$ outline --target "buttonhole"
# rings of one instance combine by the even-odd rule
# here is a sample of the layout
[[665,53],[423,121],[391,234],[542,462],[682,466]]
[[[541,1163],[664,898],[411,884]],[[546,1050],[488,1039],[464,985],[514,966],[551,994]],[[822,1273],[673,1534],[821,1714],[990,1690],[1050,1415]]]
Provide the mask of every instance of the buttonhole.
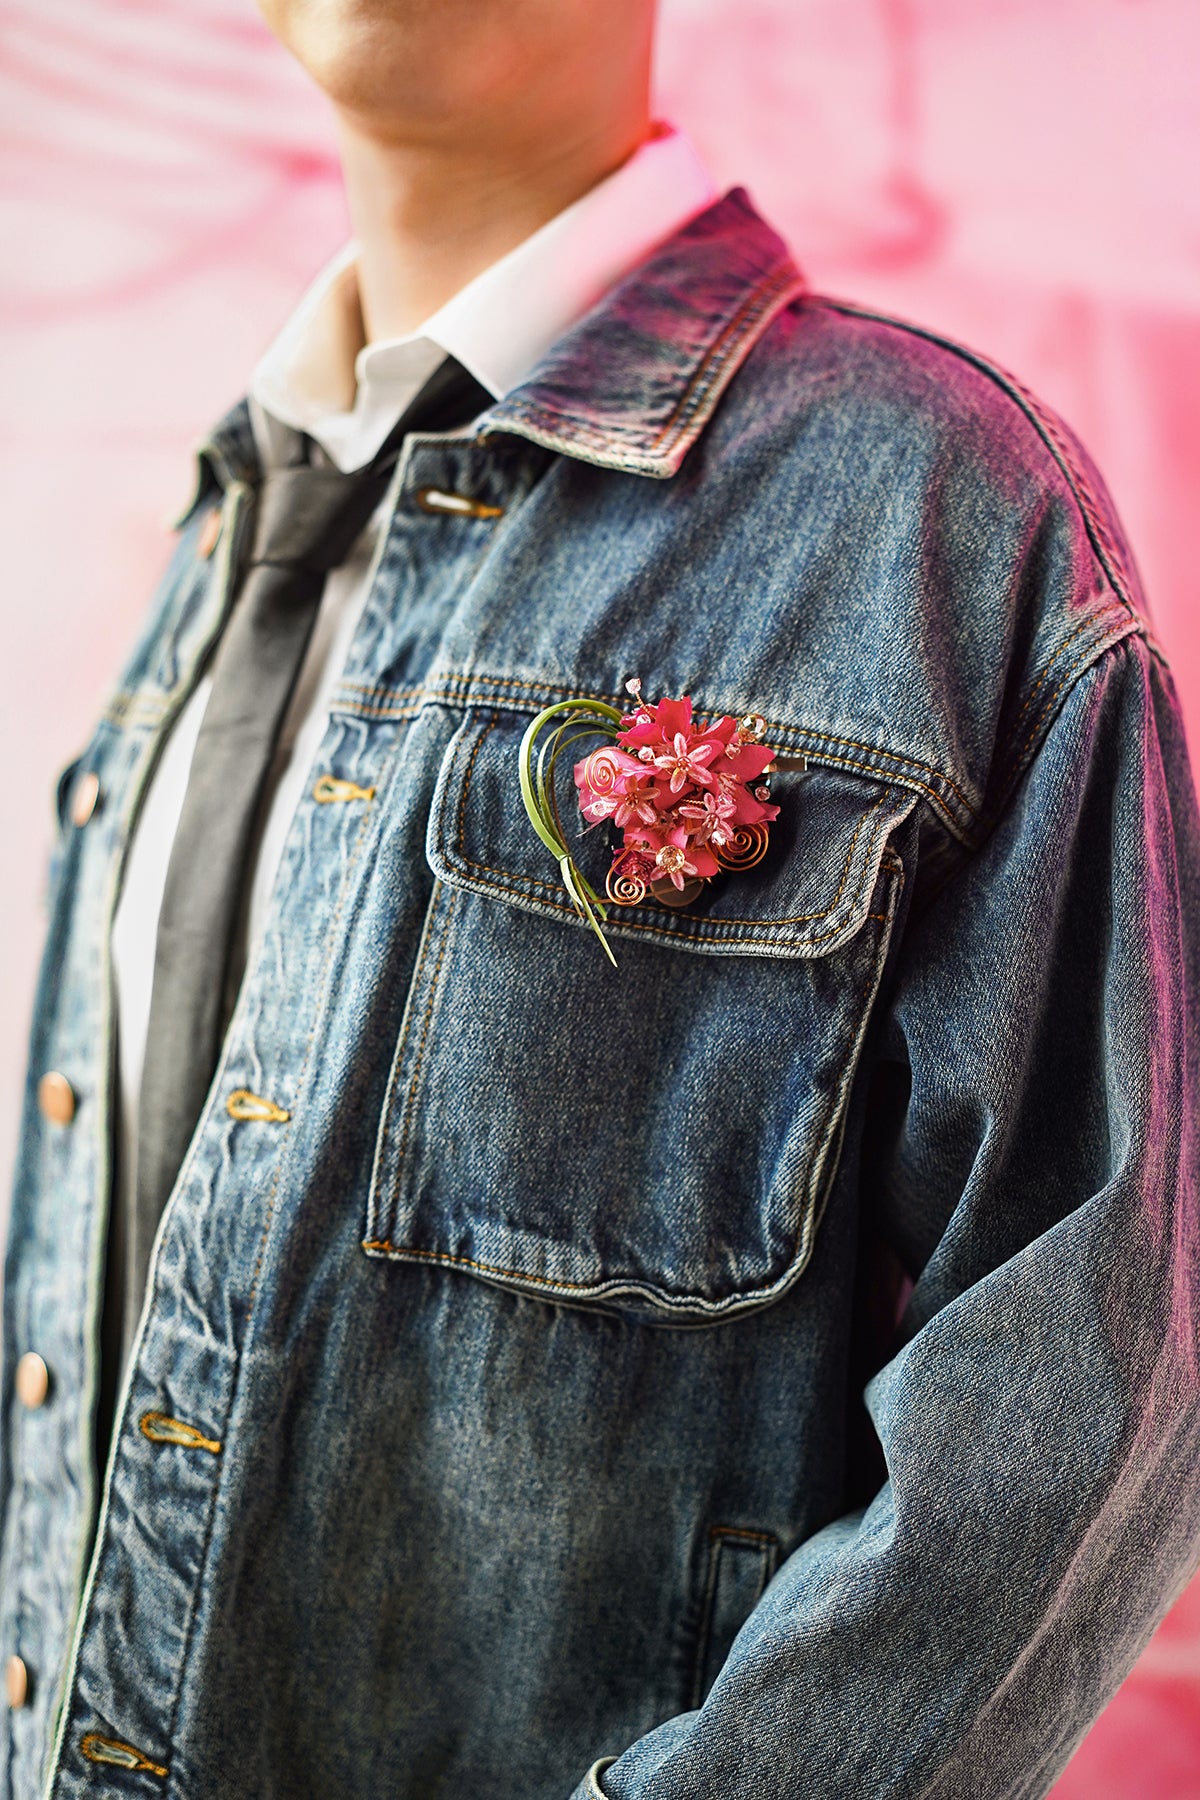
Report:
[[500,518],[503,514],[504,508],[487,504],[467,496],[429,486],[418,489],[415,496],[417,505],[427,512],[488,520]]
[[94,1733],[88,1733],[82,1738],[81,1747],[83,1755],[92,1762],[115,1765],[128,1769],[147,1772],[163,1778],[169,1774],[167,1768],[153,1761],[132,1745]]
[[229,1094],[226,1104],[228,1115],[237,1120],[253,1122],[287,1122],[290,1118],[290,1112],[271,1101],[246,1089],[237,1089]]
[[205,1436],[195,1426],[158,1412],[149,1412],[140,1418],[139,1425],[142,1432],[151,1442],[176,1444],[186,1448],[201,1449],[215,1455],[220,1454],[221,1443]]
[[313,798],[319,803],[360,800],[370,802],[374,797],[377,790],[373,787],[364,787],[349,781],[322,774],[315,783],[312,792]]

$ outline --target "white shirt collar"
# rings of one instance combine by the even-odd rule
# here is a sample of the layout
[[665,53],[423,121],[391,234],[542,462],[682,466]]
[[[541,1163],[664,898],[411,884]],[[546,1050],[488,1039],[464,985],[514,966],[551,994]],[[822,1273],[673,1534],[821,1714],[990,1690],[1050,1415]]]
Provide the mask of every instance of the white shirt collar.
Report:
[[268,464],[276,459],[278,438],[272,420],[310,433],[342,470],[360,467],[377,452],[394,423],[445,354],[453,354],[498,400],[521,383],[556,340],[658,244],[714,200],[717,191],[688,137],[671,127],[661,126],[624,164],[463,287],[412,334],[363,346],[356,276],[357,244],[352,240],[323,269],[252,373],[251,412],[260,453]]

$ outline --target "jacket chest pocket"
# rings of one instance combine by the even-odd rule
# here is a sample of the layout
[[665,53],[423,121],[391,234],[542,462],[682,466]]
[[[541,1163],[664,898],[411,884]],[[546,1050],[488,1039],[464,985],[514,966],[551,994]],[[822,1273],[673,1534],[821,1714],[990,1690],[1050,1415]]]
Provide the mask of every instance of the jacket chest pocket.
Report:
[[[772,787],[781,809],[766,858],[750,871],[723,873],[689,909],[609,907],[615,971],[572,905],[525,815],[516,780],[523,714],[470,713],[446,753],[430,814],[426,853],[437,879],[386,1092],[371,1181],[364,1248],[373,1255],[444,1265],[552,1301],[611,1306],[654,1323],[703,1324],[763,1303],[781,1292],[804,1268],[839,1147],[845,1107],[888,942],[903,872],[886,840],[916,799],[885,782],[822,769],[778,773]],[[577,862],[601,893],[610,855],[605,826],[576,840]]]

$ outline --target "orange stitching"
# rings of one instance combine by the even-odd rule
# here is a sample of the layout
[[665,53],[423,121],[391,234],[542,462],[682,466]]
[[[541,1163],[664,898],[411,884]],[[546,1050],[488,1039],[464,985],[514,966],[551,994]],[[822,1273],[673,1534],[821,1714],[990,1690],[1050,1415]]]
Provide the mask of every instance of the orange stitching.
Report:
[[[858,759],[851,759],[818,749],[808,752],[809,756],[827,764],[861,770],[886,780],[888,773]],[[913,776],[897,774],[893,778],[912,787],[918,788],[945,812],[949,811],[943,797]]]
[[91,1731],[82,1738],[81,1747],[83,1755],[91,1762],[118,1766],[166,1778],[169,1769],[154,1762],[133,1746]]
[[[1059,645],[1034,684],[1014,720],[1011,735],[1015,737],[1022,720],[1033,705],[1039,691],[1052,676],[1056,665],[1066,650],[1081,633],[1095,626],[1104,624],[1100,614],[1093,614],[1084,619]],[[1124,623],[1123,613],[1120,620]]]
[[[614,927],[649,932],[688,942],[715,944],[725,943],[775,945],[778,938],[751,938],[741,934],[721,933],[714,929],[689,931],[631,918],[620,917],[613,921]],[[836,903],[836,896],[834,903],[823,912],[767,920],[732,918],[709,919],[694,915],[679,914],[681,919],[689,917],[696,926],[780,926],[826,918]],[[574,918],[579,916],[574,907],[551,898],[553,890],[536,878],[520,876],[516,878],[542,889],[542,894],[529,896]],[[803,936],[802,942],[812,944],[821,943],[838,934],[844,927],[840,925],[825,933]],[[509,894],[518,895],[522,890],[495,881],[481,884]],[[481,869],[492,875],[512,875],[509,871],[492,869],[487,865],[470,863],[471,867]],[[842,891],[849,872],[849,858],[838,893]],[[869,867],[864,872],[855,901],[865,885]],[[860,820],[856,830],[860,829],[873,807]]]
[[[860,991],[857,1029],[849,1047],[853,1055],[856,1042],[860,1051],[865,1038],[870,1009],[877,994],[886,958],[887,945],[884,934],[880,934],[866,985]],[[814,1235],[821,1221],[823,1206],[817,1206],[815,1194],[807,1196],[799,1220],[788,1267],[798,1263],[797,1275],[809,1259],[804,1254],[806,1232],[810,1229]],[[820,1136],[814,1145],[806,1172],[806,1191],[819,1158],[834,1136],[839,1112],[838,1091],[834,1088]],[[895,882],[897,893],[903,889],[903,866]],[[890,914],[896,913],[894,903]],[[811,1241],[807,1250],[811,1256]]]
[[[655,1292],[668,1292],[657,1288],[653,1284],[629,1277],[611,1277],[595,1282],[577,1282],[562,1278],[549,1278],[439,1251],[425,1250],[411,1246],[397,1245],[389,1240],[363,1240],[362,1247],[368,1250],[382,1250],[398,1256],[423,1258],[471,1268],[555,1288],[565,1288],[574,1291],[594,1291],[614,1283],[626,1283]],[[679,1298],[688,1299],[691,1295],[680,1295]]]
[[[584,690],[576,686],[567,686],[543,681],[503,676],[483,676],[473,677],[484,685],[500,685],[556,693],[567,696],[593,697]],[[451,675],[446,678],[467,681],[473,679],[469,672],[458,675]],[[619,702],[628,705],[628,700]],[[607,696],[616,700],[617,696]]]
[[[547,895],[556,891],[539,878],[526,876],[475,861],[467,855],[465,847],[465,810],[473,777],[475,760],[486,738],[499,722],[500,714],[494,713],[485,728],[476,738],[461,790],[457,819],[457,847],[460,858],[468,867],[495,876],[505,876],[530,883]],[[695,919],[695,923],[715,927],[753,925],[783,925],[825,919],[836,909],[850,875],[857,838],[866,821],[883,803],[887,796],[886,788],[859,819],[850,841],[840,883],[831,903],[822,911],[770,920],[723,917],[714,920]],[[727,941],[727,934],[723,936],[715,930],[708,932],[690,932],[623,918],[618,922],[640,930],[655,930],[665,935],[703,942]],[[564,907],[561,902],[550,900],[561,910],[575,914],[575,907]],[[758,940],[739,938],[738,942],[773,943],[774,939]],[[865,870],[859,890],[860,894],[869,872]],[[805,940],[811,942],[824,942],[824,936]],[[439,813],[440,829],[443,814]],[[833,932],[824,935],[837,935]]]
[[783,730],[796,730],[802,733],[807,740],[815,740],[821,743],[832,743],[860,749],[909,767],[919,769],[945,784],[960,801],[965,811],[973,817],[977,816],[977,809],[949,775],[934,767],[890,749],[843,738],[808,727],[793,727],[777,721],[773,723]]
[[1025,701],[1017,713],[1013,727],[1014,735],[1021,720],[1032,705],[1040,689],[1050,677],[1059,658],[1067,648],[1080,634],[1097,622],[1097,616],[1088,614],[1066,637],[1057,647],[1034,683]]
[[[841,738],[813,727],[797,725],[782,720],[767,720],[768,728],[794,734],[809,743],[836,743],[862,749],[873,755],[920,770],[941,782],[959,798],[965,810],[973,817],[977,817],[977,809],[963,794],[951,777],[933,766],[884,747]],[[442,686],[447,687],[465,682],[472,684],[466,700],[469,705],[476,690],[488,687],[516,687],[571,697],[591,697],[583,690],[545,682],[496,676],[448,677]],[[939,804],[945,806],[944,797],[909,776],[903,776]],[[859,761],[841,759],[844,766],[867,769],[878,774],[887,773]],[[698,714],[701,719],[716,717],[711,714]],[[443,690],[429,689],[431,695]],[[829,755],[818,750],[813,755]],[[620,703],[620,697],[608,696]]]
[[363,702],[352,700],[339,701],[335,698],[331,705],[331,711],[349,714],[357,718],[388,720],[400,720],[415,716],[421,709],[421,703],[417,702],[394,706],[384,705],[369,705]]
[[394,689],[384,686],[342,681],[338,685],[343,690],[357,692],[367,695],[386,695],[397,699],[416,698],[430,691],[424,685],[414,688],[406,688]]
[[416,1048],[402,1126],[402,1135],[397,1151],[397,1164],[402,1166],[409,1134],[413,1106],[421,1071],[423,1055],[438,991],[438,981],[450,937],[450,919],[457,896],[455,890],[451,890],[444,912],[442,938],[429,986],[429,996],[421,1036]]
[[[411,1021],[407,1008],[390,1070],[381,1113],[381,1133],[386,1136],[385,1122],[390,1120],[395,1105],[395,1092],[405,1058],[404,1054],[411,1030]],[[439,884],[435,882],[434,891],[430,899],[414,972],[410,986],[410,995],[416,995],[420,990],[421,980],[433,938],[433,909],[437,901]],[[371,1187],[375,1188],[375,1172],[373,1168]],[[381,1153],[377,1145],[376,1161]]]
[[[411,703],[417,708],[423,700],[458,698],[466,706],[487,704],[486,690],[496,688],[525,690],[568,697],[596,698],[589,691],[544,680],[449,672],[433,684],[417,689],[396,689],[345,682],[339,684],[341,691],[384,696],[391,702]],[[768,720],[768,728],[797,736],[809,744],[833,743],[858,748],[883,760],[923,771],[952,792],[973,820],[980,814],[952,777],[932,765],[889,748],[845,739],[812,726],[796,725],[786,721]],[[809,753],[846,767],[859,768],[886,778],[887,771],[853,759],[838,758],[817,748]],[[896,778],[915,785],[940,807],[946,808],[945,796],[911,776],[900,773]],[[359,709],[370,716],[402,716],[408,705]],[[622,695],[599,696],[623,705]],[[715,713],[697,715],[701,718],[716,717]]]
[[[719,928],[749,926],[778,927],[824,919],[835,909],[847,882],[853,857],[854,841],[868,816],[882,801],[882,797],[859,820],[849,847],[840,885],[830,906],[820,912],[769,919],[731,917],[707,918],[686,914],[699,929],[689,931],[680,926],[669,927],[659,923],[621,916],[613,921],[613,925],[699,943],[776,944],[777,938],[752,938]],[[578,917],[576,909],[553,898],[554,890],[535,877],[516,876],[517,880],[524,881],[541,890],[541,895],[531,896],[573,917]],[[512,872],[473,862],[464,856],[468,866],[494,876],[514,877]],[[840,925],[826,933],[806,936],[801,941],[820,944],[841,931],[844,926]],[[511,895],[521,891],[498,880],[484,884]],[[869,871],[869,866],[864,872],[855,900],[865,884]]]
[[[457,818],[458,846],[464,860],[469,861],[464,850],[465,809],[474,772],[475,761],[486,738],[499,723],[500,714],[494,712],[483,730],[477,737],[470,756],[462,787]],[[439,813],[439,826],[443,814]]]
[[[668,937],[676,941],[710,944],[733,943],[740,945],[777,946],[778,938],[753,938],[743,935],[722,937],[717,935],[683,931],[638,920],[621,918],[615,922],[618,928],[634,931],[643,931]],[[572,905],[539,896],[527,896],[539,900],[540,904],[550,906],[576,920],[579,915]],[[802,941],[807,944],[818,944],[838,935],[845,927],[840,925],[825,933],[805,936]],[[494,881],[480,885],[493,888],[498,892],[516,895],[521,891]],[[726,922],[737,924],[764,924],[761,920],[731,920]],[[796,916],[801,919],[808,917],[821,918],[824,914]],[[697,925],[712,922],[696,918]],[[787,923],[792,921],[784,920],[765,923]],[[867,915],[874,918],[882,915]],[[534,878],[521,878],[532,881]]]
[[206,1437],[194,1426],[159,1412],[147,1412],[138,1423],[143,1435],[153,1442],[175,1444],[188,1449],[202,1449],[214,1455],[220,1454],[222,1447],[220,1442]]
[[1047,700],[1028,737],[1016,753],[998,800],[996,810],[997,816],[1023,773],[1025,755],[1049,719],[1059,695],[1081,669],[1095,662],[1115,646],[1133,636],[1140,635],[1136,616],[1121,619],[1108,637],[1092,643],[1066,672]]
[[487,704],[483,690],[496,687],[515,688],[540,694],[551,694],[569,698],[607,699],[618,705],[628,705],[627,697],[623,695],[597,695],[578,686],[569,686],[548,681],[475,674],[468,672],[448,672],[429,692],[436,694],[448,693],[455,689],[462,689],[467,703]]
[[[789,258],[744,301],[713,342],[694,372],[674,413],[651,442],[650,451],[662,450],[682,435],[691,422],[690,412],[698,411],[723,369],[733,351],[741,347],[749,331],[742,332],[743,325],[751,327],[773,302],[790,291],[795,298],[805,291],[803,277]],[[755,347],[752,341],[746,345],[746,355]],[[698,395],[694,406],[688,406],[694,393]]]
[[226,1109],[230,1117],[238,1121],[280,1123],[290,1121],[291,1113],[275,1103],[244,1088],[239,1088],[230,1093],[226,1102]]
[[1028,737],[1016,753],[997,804],[997,814],[1003,806],[1022,773],[1026,753],[1048,720],[1059,695],[1080,669],[1096,661],[1116,644],[1137,633],[1137,621],[1123,619],[1115,635],[1091,645],[1066,672],[1047,700]]
[[738,1528],[718,1525],[710,1527],[710,1537],[723,1536],[751,1540],[772,1548],[778,1546],[778,1539],[774,1533],[756,1531],[746,1528]]
[[722,1539],[732,1539],[752,1543],[758,1549],[761,1563],[759,1597],[764,1589],[779,1546],[774,1534],[757,1532],[741,1528],[714,1526],[709,1528],[709,1541],[705,1589],[702,1604],[702,1622],[694,1654],[694,1673],[692,1691],[693,1709],[701,1705],[704,1672],[712,1636],[713,1612]]
[[[808,740],[836,743],[862,749],[921,770],[941,781],[959,797],[967,810],[973,812],[974,808],[952,779],[941,770],[920,760],[880,746],[842,738],[814,727],[797,725],[781,720],[767,720],[768,727],[797,734]],[[578,687],[568,687],[546,681],[465,673],[444,676],[440,687],[425,689],[430,694],[440,692],[446,687],[470,683],[472,691],[501,686],[558,694],[568,697],[594,697]],[[599,696],[610,699],[617,704],[624,704],[622,695]],[[699,719],[715,719],[716,713],[697,713]],[[396,690],[400,695],[408,690]]]
[[1128,620],[1122,619],[1120,636],[1105,643],[1091,644],[1067,671],[1049,697],[1029,736],[1018,751],[1014,765],[1014,772],[1053,709],[1055,701],[1074,674],[1092,660],[1098,660],[1105,650],[1126,637],[1134,634],[1137,625],[1135,620],[1132,629]]

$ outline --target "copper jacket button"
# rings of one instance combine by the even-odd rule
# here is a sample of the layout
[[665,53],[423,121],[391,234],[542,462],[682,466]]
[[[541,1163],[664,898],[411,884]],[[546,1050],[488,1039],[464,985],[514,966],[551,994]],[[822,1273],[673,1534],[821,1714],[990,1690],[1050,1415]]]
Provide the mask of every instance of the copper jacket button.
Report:
[[15,1387],[18,1398],[25,1407],[32,1410],[41,1406],[47,1398],[49,1387],[49,1375],[46,1363],[37,1352],[32,1350],[24,1353],[17,1363],[15,1375]]
[[9,1707],[15,1710],[23,1707],[26,1703],[29,1687],[28,1669],[20,1655],[13,1654],[6,1661],[6,1694]]
[[64,1075],[57,1071],[48,1071],[39,1080],[37,1092],[39,1108],[46,1119],[55,1124],[64,1125],[70,1123],[74,1116],[76,1108],[76,1096],[73,1087]]
[[71,816],[73,824],[80,828],[85,827],[94,814],[100,795],[100,783],[99,778],[94,771],[87,771],[78,778],[73,791],[71,805]]

